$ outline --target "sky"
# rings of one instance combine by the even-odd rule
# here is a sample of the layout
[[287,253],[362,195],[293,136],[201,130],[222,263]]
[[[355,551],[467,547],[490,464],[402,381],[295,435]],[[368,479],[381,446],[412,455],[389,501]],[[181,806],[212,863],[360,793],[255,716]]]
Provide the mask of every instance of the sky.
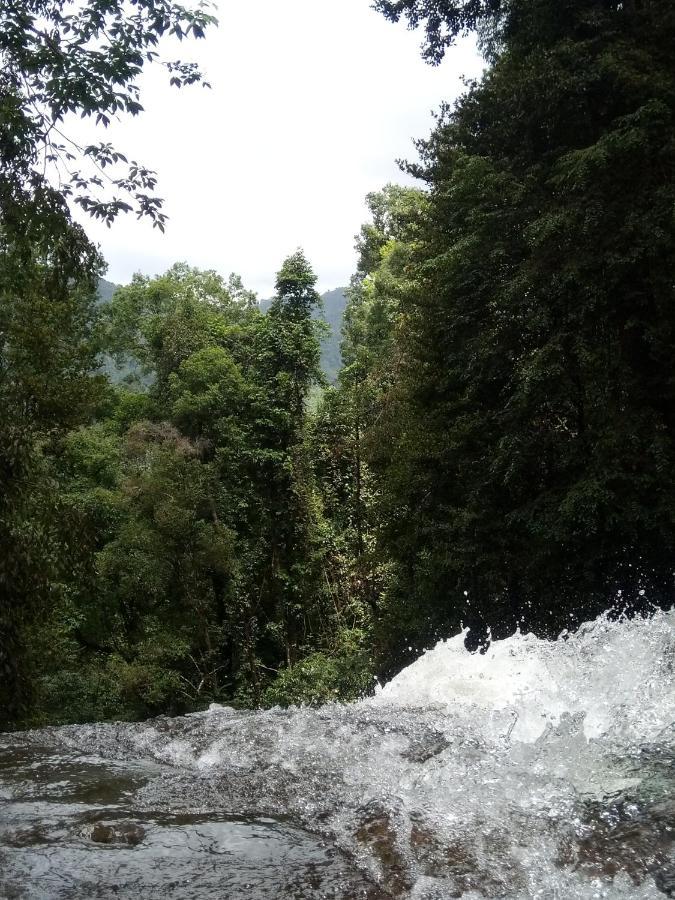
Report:
[[438,68],[424,63],[419,52],[422,34],[388,22],[363,0],[220,0],[217,12],[220,26],[209,31],[205,40],[184,42],[178,49],[178,58],[198,61],[213,88],[170,88],[164,71],[148,73],[142,82],[145,113],[111,126],[110,134],[93,135],[92,140],[111,140],[117,148],[159,172],[158,190],[169,218],[165,234],[130,216],[121,217],[110,229],[83,219],[90,237],[99,244],[109,265],[106,277],[116,283],[127,283],[135,271],[157,275],[178,260],[226,274],[235,271],[263,298],[272,294],[275,274],[285,257],[301,246],[317,274],[321,291],[347,284],[355,265],[354,237],[367,217],[365,195],[391,182],[406,181],[395,160],[416,158],[412,139],[429,135],[433,125],[432,111],[463,92],[462,76],[475,77],[483,68],[472,40],[461,40]]

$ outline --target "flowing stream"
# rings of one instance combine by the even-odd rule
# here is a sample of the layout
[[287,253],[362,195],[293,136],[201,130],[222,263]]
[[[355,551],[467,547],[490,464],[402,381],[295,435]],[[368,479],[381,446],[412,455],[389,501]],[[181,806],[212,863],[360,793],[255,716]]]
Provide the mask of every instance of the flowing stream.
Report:
[[437,645],[371,698],[347,706],[242,712],[219,706],[183,718],[51,728],[0,737],[0,898],[209,898],[301,900],[305,898],[440,900],[444,898],[661,898],[675,895],[675,611],[626,622],[596,621],[551,643],[522,633],[493,643],[484,655],[466,652],[461,634]]

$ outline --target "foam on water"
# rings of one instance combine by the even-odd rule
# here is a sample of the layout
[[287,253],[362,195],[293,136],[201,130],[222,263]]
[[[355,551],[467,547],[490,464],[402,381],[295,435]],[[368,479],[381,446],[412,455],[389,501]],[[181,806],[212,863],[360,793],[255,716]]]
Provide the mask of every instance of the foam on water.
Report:
[[512,710],[515,722],[512,738],[532,742],[564,715],[584,716],[583,732],[589,739],[608,734],[646,741],[655,739],[663,728],[675,720],[675,691],[672,684],[675,653],[673,642],[674,612],[658,612],[650,619],[637,618],[629,622],[608,620],[605,616],[556,641],[545,641],[519,632],[505,640],[492,642],[486,654],[468,653],[464,647],[464,632],[439,643],[378,692],[378,702],[410,707],[439,703],[451,707],[459,704],[473,706],[477,711]]
[[660,612],[649,618],[616,623],[603,618],[553,643],[522,634],[493,643],[485,655],[467,653],[461,634],[437,645],[372,697],[351,705],[242,712],[219,706],[191,716],[132,724],[76,726],[12,736],[12,741],[120,762],[146,760],[160,772],[134,794],[134,808],[184,815],[279,816],[322,837],[348,856],[384,896],[424,900],[497,897],[585,900],[589,898],[662,898],[675,893],[675,612]]

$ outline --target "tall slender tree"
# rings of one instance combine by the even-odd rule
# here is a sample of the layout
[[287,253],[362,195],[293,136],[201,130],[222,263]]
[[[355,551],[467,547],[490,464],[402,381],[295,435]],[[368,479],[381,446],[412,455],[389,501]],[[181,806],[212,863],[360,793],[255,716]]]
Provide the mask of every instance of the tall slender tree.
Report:
[[266,486],[269,515],[269,562],[262,575],[263,617],[275,625],[270,635],[283,649],[285,663],[290,666],[297,660],[312,592],[311,585],[317,578],[316,559],[312,546],[314,538],[313,527],[312,472],[305,439],[306,404],[311,386],[323,382],[320,364],[319,322],[311,316],[321,301],[315,286],[317,279],[302,251],[298,250],[284,261],[276,279],[276,292],[262,331],[266,361],[264,368],[270,393],[264,402],[273,404],[273,428],[267,467],[262,476]]

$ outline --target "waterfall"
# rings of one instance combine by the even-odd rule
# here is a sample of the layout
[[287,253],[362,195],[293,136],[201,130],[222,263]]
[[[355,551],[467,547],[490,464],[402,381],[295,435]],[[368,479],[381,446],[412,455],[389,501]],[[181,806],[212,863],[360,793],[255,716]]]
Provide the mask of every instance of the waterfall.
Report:
[[116,896],[152,897],[409,898],[415,900],[450,898],[661,898],[675,895],[675,611],[622,622],[601,618],[551,642],[523,633],[491,644],[485,655],[465,651],[462,633],[438,644],[368,699],[348,705],[241,712],[215,705],[206,711],[174,719],[52,728],[0,737],[0,896],[68,898],[111,895],[110,879],[115,879]]

